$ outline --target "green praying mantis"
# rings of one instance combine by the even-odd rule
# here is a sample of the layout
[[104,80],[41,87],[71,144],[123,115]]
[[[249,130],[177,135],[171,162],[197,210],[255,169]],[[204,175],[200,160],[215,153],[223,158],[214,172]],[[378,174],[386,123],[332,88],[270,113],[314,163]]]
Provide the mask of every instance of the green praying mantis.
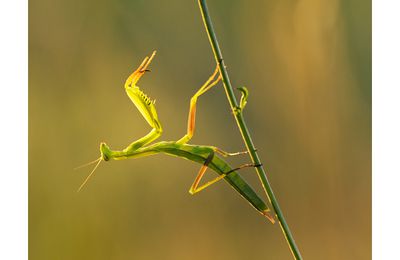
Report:
[[[199,145],[194,145],[188,144],[194,133],[195,128],[196,108],[197,101],[200,96],[209,90],[219,82],[221,78],[219,71],[218,66],[210,77],[200,88],[191,99],[188,119],[187,132],[182,138],[177,141],[163,141],[151,144],[155,140],[161,136],[163,130],[156,111],[155,102],[148,97],[137,85],[140,78],[148,71],[148,67],[157,52],[155,50],[150,57],[146,57],[138,68],[130,75],[126,81],[125,86],[126,93],[152,129],[147,135],[133,142],[121,151],[111,150],[109,146],[103,142],[100,145],[100,150],[101,156],[96,160],[88,164],[96,163],[97,164],[79,188],[80,191],[93,174],[102,161],[117,160],[142,157],[162,153],[193,161],[202,164],[197,176],[194,181],[189,190],[189,194],[194,194],[223,179],[257,210],[261,214],[273,223],[275,222],[274,217],[270,214],[270,210],[266,204],[251,187],[236,171],[246,167],[253,167],[258,166],[253,164],[245,164],[235,168],[230,167],[222,157],[233,156],[248,153],[244,152],[230,153],[213,146]],[[212,180],[202,185],[200,183],[208,167],[216,172],[219,176]],[[246,103],[247,95],[247,90],[242,90],[243,94],[241,102],[241,110]]]

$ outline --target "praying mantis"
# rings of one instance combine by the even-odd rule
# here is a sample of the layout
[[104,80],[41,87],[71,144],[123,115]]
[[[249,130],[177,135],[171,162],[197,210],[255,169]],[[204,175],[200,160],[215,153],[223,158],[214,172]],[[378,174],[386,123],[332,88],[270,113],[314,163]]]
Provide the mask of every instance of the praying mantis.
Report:
[[[200,88],[191,99],[188,119],[187,132],[182,138],[177,141],[163,141],[151,144],[155,140],[161,136],[163,130],[156,111],[155,102],[148,97],[137,85],[140,78],[148,71],[148,67],[156,54],[155,50],[150,57],[146,57],[141,64],[128,78],[125,83],[125,89],[128,96],[152,129],[147,135],[133,142],[124,149],[119,151],[113,150],[103,141],[100,145],[100,150],[101,156],[96,160],[92,162],[97,164],[79,188],[81,190],[102,161],[118,160],[143,157],[161,153],[193,161],[202,164],[197,176],[189,189],[189,193],[193,195],[203,190],[213,184],[223,179],[257,210],[260,213],[274,224],[275,220],[270,213],[270,209],[251,187],[236,171],[246,167],[255,167],[258,165],[250,164],[244,164],[236,168],[232,168],[226,163],[222,157],[233,156],[248,153],[244,152],[230,153],[213,146],[199,145],[194,145],[188,144],[194,133],[195,129],[196,107],[197,101],[200,96],[209,90],[219,82],[221,78],[219,71],[218,66],[210,77]],[[219,176],[212,180],[200,186],[200,182],[208,168],[216,172]],[[246,102],[247,91],[243,91],[242,102],[242,110]]]

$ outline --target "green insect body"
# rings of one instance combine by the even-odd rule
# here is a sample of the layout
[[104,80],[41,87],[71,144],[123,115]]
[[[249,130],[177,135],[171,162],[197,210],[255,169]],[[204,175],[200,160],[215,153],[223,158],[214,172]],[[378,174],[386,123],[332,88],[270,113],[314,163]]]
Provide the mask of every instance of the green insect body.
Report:
[[[150,58],[146,57],[139,67],[127,80],[125,84],[125,88],[128,96],[135,105],[152,129],[150,133],[132,143],[122,151],[111,150],[109,146],[104,143],[100,144],[101,157],[97,160],[97,164],[81,186],[81,189],[99,165],[101,161],[118,160],[148,156],[162,153],[196,162],[202,164],[201,168],[189,191],[192,195],[220,180],[223,179],[259,212],[273,223],[275,222],[268,207],[252,188],[236,171],[245,167],[253,167],[253,164],[246,164],[234,169],[227,164],[220,156],[224,157],[245,153],[227,153],[214,146],[193,145],[187,144],[193,135],[195,126],[196,103],[198,97],[218,83],[220,76],[217,79],[213,80],[219,72],[218,67],[214,73],[192,98],[190,106],[187,135],[177,141],[162,141],[157,143],[149,144],[162,134],[162,127],[158,118],[154,102],[145,94],[139,88],[136,84],[140,77],[147,71],[147,68],[156,53],[154,51]],[[210,168],[220,176],[200,186],[200,182],[207,168]]]

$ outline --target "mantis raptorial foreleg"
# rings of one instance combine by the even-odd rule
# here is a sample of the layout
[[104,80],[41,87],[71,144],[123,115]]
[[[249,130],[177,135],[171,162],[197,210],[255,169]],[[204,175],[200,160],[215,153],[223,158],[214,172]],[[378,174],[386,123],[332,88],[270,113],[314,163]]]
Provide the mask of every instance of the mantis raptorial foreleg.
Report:
[[[196,92],[191,99],[190,104],[190,108],[188,117],[187,134],[179,140],[178,139],[177,143],[182,144],[184,144],[188,142],[192,137],[194,133],[195,127],[196,110],[197,100],[199,96],[200,96],[207,91],[217,84],[221,78],[221,74],[220,76],[219,71],[218,65],[214,72],[210,77],[197,92]],[[214,79],[217,75],[218,74],[219,74],[217,78],[214,81]]]
[[145,136],[133,142],[127,147],[122,151],[128,153],[134,151],[143,146],[155,140],[159,137],[160,137],[162,130],[154,128]]
[[150,59],[147,55],[139,67],[127,78],[125,85],[125,87],[130,86],[135,86],[138,81],[139,81],[140,77],[144,75],[145,72],[149,71],[147,68],[150,64],[154,57],[156,53],[156,51],[153,51],[152,56],[151,54]]
[[132,101],[134,103],[145,119],[153,129],[145,136],[135,141],[128,146],[123,151],[128,153],[134,151],[143,146],[150,143],[155,140],[161,135],[162,131],[161,123],[159,122],[157,114],[154,105],[154,101],[150,100],[139,88],[136,84],[146,71],[150,71],[147,68],[156,54],[155,50],[150,57],[146,57],[138,68],[130,75],[126,81],[125,86],[126,91],[128,95]]

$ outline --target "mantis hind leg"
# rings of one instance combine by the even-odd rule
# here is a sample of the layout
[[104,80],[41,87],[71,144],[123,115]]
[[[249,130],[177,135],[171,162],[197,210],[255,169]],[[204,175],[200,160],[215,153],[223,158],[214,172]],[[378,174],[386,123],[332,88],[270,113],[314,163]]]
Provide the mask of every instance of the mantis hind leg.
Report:
[[223,150],[219,149],[221,148],[214,147],[214,151],[219,154],[225,157],[232,156],[247,154],[248,152],[249,151],[233,152],[227,152]]
[[236,168],[232,169],[227,172],[222,174],[214,179],[200,186],[199,187],[200,182],[208,168],[208,166],[211,162],[214,156],[214,152],[211,152],[200,169],[194,181],[189,190],[189,193],[193,195],[196,193],[201,191],[213,184],[224,178],[231,173],[247,167],[256,167],[260,165],[251,164],[253,163],[244,164]]
[[217,84],[221,78],[221,74],[215,79],[218,73],[219,75],[219,70],[218,66],[217,66],[214,72],[206,82],[205,82],[191,99],[190,104],[190,108],[188,117],[187,134],[179,140],[178,139],[177,143],[184,144],[188,142],[192,137],[194,133],[195,127],[196,110],[197,100],[199,96],[200,96]]

